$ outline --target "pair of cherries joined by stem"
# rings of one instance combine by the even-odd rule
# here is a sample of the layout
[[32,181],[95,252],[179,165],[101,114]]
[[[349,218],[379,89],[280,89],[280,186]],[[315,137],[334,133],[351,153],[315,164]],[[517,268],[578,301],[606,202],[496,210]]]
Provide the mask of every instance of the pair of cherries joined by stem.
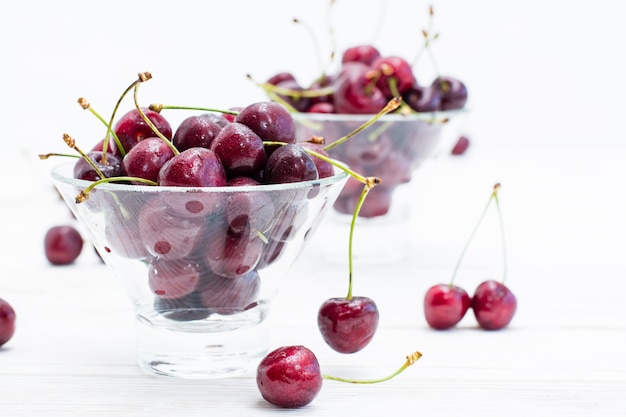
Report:
[[[512,320],[517,308],[517,301],[515,295],[504,283],[506,276],[506,254],[501,214],[499,205],[498,194],[500,187],[499,182],[494,188],[478,222],[472,232],[466,244],[458,261],[451,280],[448,284],[437,284],[429,288],[425,295],[423,304],[425,317],[429,326],[438,330],[444,330],[452,328],[460,322],[467,312],[471,308],[480,327],[486,330],[498,330],[507,326]],[[502,245],[505,262],[505,272],[502,281],[486,280],[477,287],[472,297],[462,288],[454,284],[454,279],[464,255],[474,235],[486,213],[492,201],[496,203],[502,234]]]

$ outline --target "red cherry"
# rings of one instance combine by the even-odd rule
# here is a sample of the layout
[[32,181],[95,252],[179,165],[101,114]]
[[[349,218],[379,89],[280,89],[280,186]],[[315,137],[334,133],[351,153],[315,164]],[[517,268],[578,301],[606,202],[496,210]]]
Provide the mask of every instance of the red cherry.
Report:
[[67,265],[72,263],[77,259],[81,252],[83,247],[83,239],[77,229],[72,226],[66,225],[54,226],[49,229],[44,238],[44,249],[45,255],[49,262],[54,265]]
[[452,147],[451,154],[454,155],[461,155],[465,153],[468,148],[470,144],[468,137],[464,136],[460,136],[453,148]]
[[466,291],[457,286],[446,284],[438,284],[429,288],[424,298],[424,310],[427,323],[434,329],[443,330],[451,328],[458,324],[465,315],[470,306],[470,298]]
[[319,363],[314,353],[304,346],[299,345],[295,346],[287,346],[278,348],[266,355],[257,368],[256,381],[262,397],[269,402],[279,407],[288,408],[298,408],[307,405],[317,396],[321,389],[323,381]]
[[323,337],[327,344],[336,351],[342,353],[354,353],[361,350],[369,344],[376,332],[379,320],[379,311],[374,301],[367,297],[343,298],[331,298],[323,303],[318,314],[318,326]]
[[0,347],[6,343],[11,339],[14,334],[16,317],[15,312],[10,304],[6,301],[0,298]]
[[479,285],[475,291],[471,301],[471,305],[475,316],[481,328],[488,330],[497,330],[506,327],[512,319],[516,311],[517,306],[517,302],[516,298],[509,288],[503,284],[494,280],[487,280]]

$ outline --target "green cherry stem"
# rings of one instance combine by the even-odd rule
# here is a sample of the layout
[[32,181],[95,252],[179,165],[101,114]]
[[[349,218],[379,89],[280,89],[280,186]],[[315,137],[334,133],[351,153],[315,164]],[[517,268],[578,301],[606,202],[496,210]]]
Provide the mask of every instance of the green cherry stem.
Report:
[[503,285],[506,280],[507,276],[507,255],[506,242],[504,228],[504,224],[498,197],[498,191],[501,186],[499,183],[494,186],[494,190],[492,195],[497,209],[501,235],[502,248],[503,262],[503,276],[502,281]]
[[[87,99],[82,97],[77,100],[79,104],[83,109],[88,110],[105,125],[105,127],[109,128],[109,124],[91,105]],[[115,131],[109,130],[112,135],[118,149],[122,149],[121,143]],[[108,143],[102,143],[107,146],[107,148],[103,147],[103,153],[108,152],[108,148]]]
[[78,159],[82,157],[79,155],[70,154],[58,153],[48,153],[46,154],[39,154],[38,156],[40,160],[45,160],[51,157],[55,156],[66,157],[76,158]]
[[[119,98],[115,105],[109,122],[107,125],[107,131],[104,139],[103,146],[103,157],[101,163],[106,164],[106,157],[107,153],[109,136],[112,135],[113,131],[112,129],[116,114],[123,99],[137,84],[141,83],[143,79],[147,78],[147,79],[151,78],[150,72],[138,73],[138,78],[135,80],[127,87]],[[123,157],[126,155],[126,151],[121,145],[121,143],[118,143],[121,156]]]
[[348,249],[349,278],[348,292],[346,296],[346,300],[352,300],[353,296],[352,294],[353,288],[353,240],[354,232],[358,215],[363,204],[369,192],[374,186],[380,182],[375,180],[374,178],[374,182],[368,181],[365,184],[356,205],[352,216],[349,234]]
[[407,356],[405,361],[400,368],[391,374],[387,376],[382,378],[374,379],[356,380],[333,376],[326,374],[321,374],[324,379],[337,381],[342,382],[358,384],[372,384],[384,382],[389,380],[395,377],[400,374],[406,369],[413,364],[423,356],[419,351],[416,351],[411,354]]
[[240,112],[233,110],[227,110],[211,108],[204,107],[190,106],[168,105],[158,104],[154,103],[149,105],[149,109],[153,111],[160,112],[165,109],[168,110],[184,110],[201,111],[226,114],[235,116]]
[[[88,164],[93,168],[100,178],[105,178],[105,176],[98,167],[88,155],[84,153],[81,149],[76,146],[74,137],[73,139],[69,134],[64,134],[63,137],[64,142],[71,148],[75,150],[79,153],[81,157],[85,159]],[[102,159],[104,159],[105,153],[103,151],[103,155]]]
[[76,196],[75,201],[78,204],[83,202],[89,198],[89,195],[93,189],[99,185],[106,183],[124,182],[128,181],[135,182],[139,182],[151,186],[156,186],[159,184],[154,181],[139,177],[121,176],[115,177],[103,178],[97,181],[93,182]]
[[331,143],[322,148],[327,151],[337,146],[366,129],[373,124],[379,119],[386,114],[390,113],[396,109],[401,105],[402,101],[401,97],[398,96],[393,98],[386,104],[384,108],[371,118],[360,126],[346,135]]
[[[495,200],[497,205],[497,194],[501,186],[500,183],[496,183],[482,212],[463,249],[453,272],[451,280],[449,285],[452,286],[462,261],[467,250],[472,240],[484,218],[492,201]],[[505,275],[506,273],[506,255],[504,241],[504,234],[502,224],[501,215],[500,220],[504,255]]]
[[133,94],[135,106],[140,115],[144,121],[160,139],[164,141],[170,148],[174,154],[174,155],[178,155],[180,153],[170,140],[163,135],[149,118],[145,114],[141,108],[138,99],[138,89],[142,82],[149,80],[151,76],[141,76],[150,73],[141,73],[139,78],[141,82],[135,84],[134,89],[134,94]]

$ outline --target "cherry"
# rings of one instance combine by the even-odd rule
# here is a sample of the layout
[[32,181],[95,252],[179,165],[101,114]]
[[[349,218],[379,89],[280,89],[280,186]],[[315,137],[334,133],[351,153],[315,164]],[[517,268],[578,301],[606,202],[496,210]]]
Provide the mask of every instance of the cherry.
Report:
[[298,182],[318,179],[319,175],[315,163],[309,153],[299,144],[288,144],[278,147],[269,157],[264,172],[264,182],[272,184]]
[[210,237],[204,252],[204,259],[207,266],[214,272],[219,275],[229,278],[235,278],[246,274],[254,269],[257,265],[262,255],[264,247],[264,242],[256,233],[251,231],[249,225],[245,230],[240,233],[235,233],[216,227],[216,230],[210,233]]
[[260,290],[260,276],[256,270],[250,270],[250,271],[238,277],[230,278],[221,276],[210,271],[204,274],[197,288],[202,305],[213,313],[224,315],[229,315],[241,312],[253,305],[256,300]]
[[339,377],[322,373],[319,361],[314,353],[306,347],[301,345],[291,345],[277,348],[267,354],[257,366],[256,379],[258,389],[265,400],[276,406],[283,408],[301,408],[311,403],[321,391],[324,379],[353,384],[373,384],[387,381],[398,375],[421,358],[422,354],[416,351],[407,356],[401,367],[391,374],[382,378],[357,380]]
[[[325,178],[330,177],[334,175],[334,168],[332,164],[325,160],[313,155],[313,161],[317,169],[319,178]],[[308,149],[327,157],[331,157],[328,153],[324,148],[322,144],[318,144],[311,142],[299,142],[298,144],[304,148],[304,149]]]
[[368,45],[358,45],[345,49],[342,55],[342,64],[350,62],[360,62],[368,65],[372,65],[381,55],[378,49],[372,45],[366,44]]
[[432,86],[427,86],[415,85],[403,93],[403,100],[413,109],[418,112],[432,112],[440,110],[442,107],[442,96],[438,89]]
[[[470,306],[481,327],[491,330],[505,327],[511,321],[516,309],[516,300],[513,294],[504,284],[491,280],[482,283],[477,289],[471,299],[465,290],[453,284],[457,271],[473,237],[481,223],[492,201],[497,205],[500,223],[502,229],[502,219],[499,207],[498,194],[500,187],[499,182],[494,188],[487,203],[460,256],[449,284],[438,284],[429,288],[424,298],[424,311],[427,322],[431,327],[439,330],[448,329],[454,326],[463,318]],[[504,233],[502,233],[502,243],[505,262],[505,273],[506,271],[506,257],[504,239]]]
[[181,152],[166,162],[161,169],[158,179],[159,186],[207,187],[216,186],[225,186],[227,181],[224,167],[219,158],[212,150],[198,147],[194,147]]
[[139,142],[123,157],[121,167],[124,174],[128,176],[142,178],[153,181],[158,181],[159,172],[164,164],[175,155],[168,144],[158,137],[150,137]]
[[260,176],[260,172],[264,168],[267,157],[262,139],[250,128],[246,125],[236,121],[224,126],[212,142],[210,148],[219,158],[225,169],[227,177],[242,176]]
[[276,102],[257,102],[244,107],[235,118],[235,121],[243,124],[247,126],[253,131],[264,141],[271,141],[289,143],[295,143],[296,139],[296,126],[292,116],[284,106]]
[[465,315],[470,306],[470,298],[467,292],[463,289],[455,285],[445,284],[438,284],[429,288],[424,298],[424,309],[426,321],[430,327],[439,330],[443,330],[451,328],[458,324]]
[[386,97],[392,97],[401,95],[408,91],[416,82],[411,65],[404,58],[393,55],[378,58],[372,65],[373,70],[379,72],[379,77],[377,82],[377,86]]
[[277,348],[266,355],[257,367],[256,382],[262,396],[265,400],[277,406],[285,408],[295,408],[302,407],[312,402],[321,390],[323,381],[319,361],[313,352],[304,346],[298,345]]
[[352,293],[353,282],[352,263],[352,250],[355,221],[365,198],[378,182],[377,178],[365,179],[365,184],[358,203],[354,209],[349,238],[349,281],[348,292],[345,298],[334,297],[323,302],[318,311],[318,328],[325,342],[334,350],[341,353],[354,353],[359,351],[369,344],[376,332],[379,320],[379,312],[374,300],[364,296],[354,297]]
[[471,300],[471,305],[476,319],[481,328],[488,330],[498,330],[507,326],[512,319],[516,311],[517,306],[517,302],[516,298],[509,288],[502,283],[494,280],[488,280],[483,282],[477,287]]
[[358,296],[348,300],[344,298],[332,298],[324,302],[318,313],[318,325],[326,343],[337,352],[344,353],[354,353],[364,348],[374,337],[379,322],[379,311],[374,301],[368,297]]
[[463,82],[455,78],[448,76],[441,76],[432,81],[431,86],[437,90],[441,96],[441,110],[454,110],[463,108],[467,102],[468,96],[467,88]]
[[470,143],[470,141],[468,137],[464,135],[463,135],[461,136],[460,136],[455,144],[451,150],[451,154],[454,155],[461,155],[465,153],[469,147]]
[[77,229],[69,225],[52,226],[46,233],[44,239],[44,250],[47,260],[54,265],[68,265],[72,263],[77,259],[81,252],[83,247],[83,238]]
[[101,162],[104,155],[102,151],[91,151],[85,156],[96,166],[100,172],[96,171],[86,158],[79,158],[74,166],[73,174],[75,178],[90,181],[96,181],[102,178],[100,174],[107,178],[110,178],[120,176],[122,173],[122,158],[113,154],[107,154],[106,160],[108,164],[102,164]]
[[14,310],[10,304],[6,301],[0,297],[0,347],[6,343],[13,337],[15,329],[16,314]]
[[[151,126],[146,123],[138,109],[134,108],[122,116],[117,122],[114,127],[114,131],[119,139],[124,151],[127,152],[139,142],[144,139],[150,137],[158,136],[153,130]],[[154,125],[160,133],[168,139],[172,139],[172,128],[169,122],[159,113],[148,108],[141,108],[142,112]]]
[[370,67],[364,64],[357,65],[355,62],[349,67],[344,66],[344,71],[343,75],[339,77],[335,84],[334,102],[337,113],[358,114],[376,114],[385,106],[388,100],[381,90],[377,87],[376,80],[373,79]]
[[184,297],[194,291],[200,279],[200,275],[202,267],[197,261],[187,259],[169,260],[157,257],[152,259],[148,267],[148,284],[153,293],[162,298],[173,299]]
[[137,220],[137,226],[140,238],[151,255],[166,259],[172,260],[185,258],[192,254],[202,243],[204,236],[204,226],[203,219],[199,218],[182,216],[170,209],[166,203],[159,198],[153,198],[145,203],[140,209]]
[[223,117],[208,113],[191,116],[183,120],[178,126],[174,134],[172,141],[173,145],[181,152],[187,149],[195,147],[200,147],[209,148],[213,140],[227,123]]

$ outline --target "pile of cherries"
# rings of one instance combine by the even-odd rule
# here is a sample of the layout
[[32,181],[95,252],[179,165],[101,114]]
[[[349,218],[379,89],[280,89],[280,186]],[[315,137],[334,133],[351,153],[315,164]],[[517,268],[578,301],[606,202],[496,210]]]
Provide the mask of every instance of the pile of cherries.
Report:
[[295,109],[300,112],[351,114],[377,114],[391,98],[401,96],[408,107],[403,107],[400,112],[417,112],[421,113],[462,109],[467,104],[468,92],[464,83],[458,79],[450,76],[438,76],[429,83],[419,82],[410,63],[404,58],[394,55],[384,55],[374,46],[368,43],[347,48],[343,53],[339,70],[333,74],[325,74],[307,86],[302,86],[291,72],[278,72],[266,81],[266,90]]
[[[108,245],[104,250],[129,259],[140,259],[148,265],[148,285],[155,297],[155,309],[172,320],[199,320],[213,313],[230,314],[240,312],[255,302],[260,288],[259,270],[268,266],[280,257],[287,242],[307,217],[306,194],[319,191],[319,187],[295,189],[286,197],[278,198],[271,192],[195,193],[191,192],[169,193],[147,200],[137,197],[136,193],[117,193],[118,204],[126,209],[107,212],[106,232]],[[175,130],[161,112],[147,107],[137,107],[122,115],[111,129],[117,141],[106,143],[102,140],[74,164],[74,178],[91,181],[94,186],[103,182],[176,187],[227,187],[290,183],[313,180],[335,175],[331,162],[312,156],[307,150],[314,148],[314,144],[296,143],[296,131],[294,119],[284,106],[275,102],[256,102],[232,112],[217,113],[205,112],[187,117]],[[87,189],[77,197],[77,203],[108,197]],[[73,139],[66,135],[66,143],[78,150]]]
[[[468,98],[467,88],[461,80],[450,76],[439,76],[427,83],[419,82],[410,63],[404,58],[394,55],[383,55],[374,45],[366,44],[347,48],[342,54],[340,67],[334,74],[325,74],[309,85],[302,85],[291,72],[281,72],[274,75],[261,85],[272,99],[284,103],[296,112],[350,115],[369,115],[378,113],[392,97],[402,97],[403,105],[394,112],[404,114],[420,113],[429,114],[420,119],[411,118],[391,124],[380,122],[369,132],[347,142],[345,146],[329,149],[329,154],[366,175],[376,175],[382,179],[381,185],[373,190],[359,213],[360,217],[371,218],[385,215],[390,210],[392,194],[397,186],[409,182],[415,168],[428,157],[436,145],[444,122],[438,121],[435,113],[464,109]],[[332,120],[328,122],[299,123],[299,128],[308,135],[312,134],[337,139],[347,134],[358,126],[360,119],[350,120]],[[333,206],[339,213],[350,214],[354,211],[361,189],[356,181],[350,180]],[[465,136],[452,150],[454,155],[462,154],[470,143]]]

